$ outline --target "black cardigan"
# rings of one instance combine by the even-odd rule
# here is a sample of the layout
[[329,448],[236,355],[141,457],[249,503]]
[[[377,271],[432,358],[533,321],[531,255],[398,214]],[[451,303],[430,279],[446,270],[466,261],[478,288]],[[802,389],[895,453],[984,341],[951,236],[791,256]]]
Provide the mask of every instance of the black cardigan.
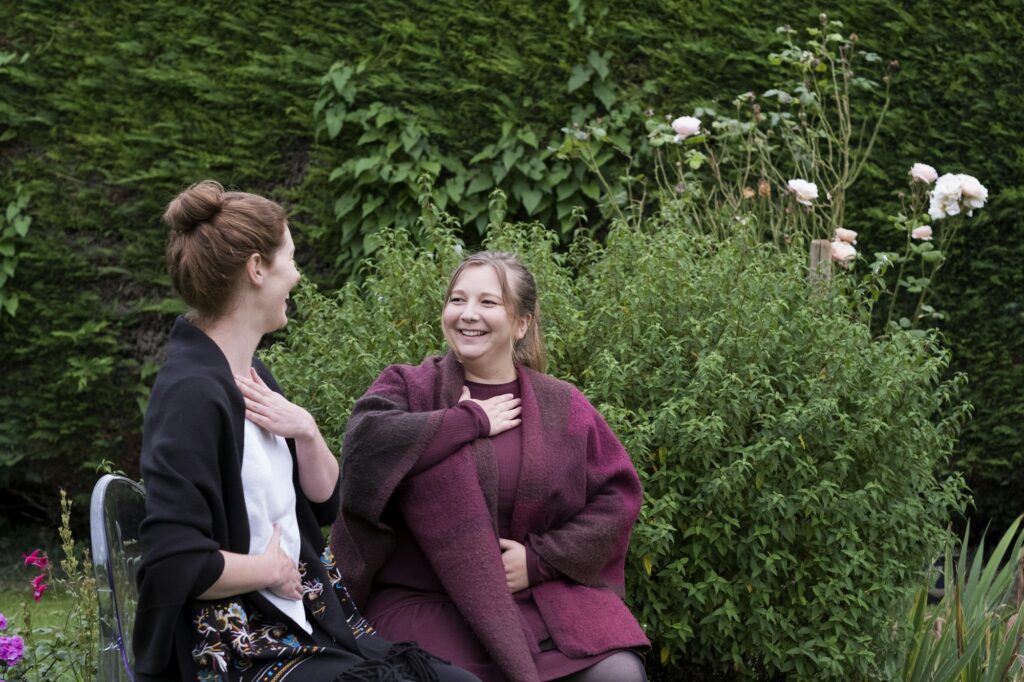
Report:
[[[170,335],[166,362],[157,376],[145,417],[141,467],[146,493],[146,516],[140,532],[145,549],[138,579],[140,593],[133,639],[137,680],[196,678],[191,653],[195,634],[190,619],[190,604],[220,577],[225,563],[219,549],[245,554],[249,552],[249,529],[241,476],[244,439],[244,403],[224,354],[208,336],[183,318],[178,318]],[[287,440],[293,459],[293,482],[296,492],[296,512],[304,558],[317,558],[325,548],[320,528],[336,519],[339,497],[338,484],[329,500],[317,504],[306,499],[299,484],[294,442]],[[359,651],[339,602],[335,599],[329,614],[316,620],[346,649]],[[257,592],[242,597],[265,613],[280,613]],[[252,364],[270,388],[280,391],[269,370],[255,357]]]

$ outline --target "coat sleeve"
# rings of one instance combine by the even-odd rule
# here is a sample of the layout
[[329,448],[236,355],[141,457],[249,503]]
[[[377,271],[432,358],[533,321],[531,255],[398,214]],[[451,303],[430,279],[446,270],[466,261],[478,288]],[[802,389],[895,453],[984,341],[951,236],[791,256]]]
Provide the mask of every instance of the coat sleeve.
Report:
[[141,527],[141,538],[146,551],[139,572],[139,599],[134,638],[136,666],[141,673],[157,674],[166,667],[171,656],[174,630],[185,604],[203,592],[221,576],[224,563],[216,537],[215,519],[224,519],[219,455],[228,427],[224,411],[214,398],[217,386],[204,377],[189,377],[164,388],[152,398],[145,422],[141,468],[146,491],[146,515]]
[[355,404],[346,429],[342,453],[340,511],[331,531],[332,549],[357,606],[365,606],[371,580],[394,547],[394,531],[383,518],[385,509],[398,487],[416,464],[439,429],[443,419],[443,410],[428,412],[410,412],[407,384],[400,365],[386,369]]
[[528,546],[553,568],[570,579],[583,585],[609,587],[621,596],[624,590],[624,564],[630,537],[642,500],[642,491],[639,478],[628,454],[602,416],[578,391],[574,391],[572,410],[575,419],[581,419],[586,425],[586,477],[587,499],[584,506],[560,526],[528,536]]

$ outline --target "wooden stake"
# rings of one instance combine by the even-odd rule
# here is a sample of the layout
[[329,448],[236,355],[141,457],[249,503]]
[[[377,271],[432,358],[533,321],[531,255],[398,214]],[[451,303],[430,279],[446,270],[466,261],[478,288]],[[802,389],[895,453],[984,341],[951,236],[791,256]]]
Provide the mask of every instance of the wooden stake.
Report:
[[816,291],[820,290],[830,280],[832,272],[831,242],[827,240],[818,239],[811,242],[809,258],[809,283],[812,289]]

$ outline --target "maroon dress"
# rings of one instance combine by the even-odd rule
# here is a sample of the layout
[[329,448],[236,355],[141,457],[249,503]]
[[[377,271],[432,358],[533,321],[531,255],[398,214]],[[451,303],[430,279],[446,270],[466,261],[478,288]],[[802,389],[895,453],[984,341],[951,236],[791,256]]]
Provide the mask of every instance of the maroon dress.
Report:
[[[365,615],[382,635],[393,641],[414,640],[423,648],[466,669],[487,681],[505,680],[448,596],[417,542],[400,518],[391,518],[390,522],[397,531],[397,546],[374,578]],[[514,594],[528,639],[536,642],[540,650],[534,659],[541,680],[553,680],[584,669],[611,655],[613,651],[582,658],[569,658],[555,647],[528,587]],[[489,422],[481,407],[468,401],[446,410],[439,432],[411,472],[415,474],[434,465],[466,444],[489,433]],[[497,517],[499,537],[509,537],[520,472],[522,430],[516,427],[492,438],[498,466],[498,488]],[[559,577],[559,573],[526,545],[528,577],[530,586]],[[519,385],[517,381],[501,384],[466,383],[474,399],[483,400],[506,393],[519,397]]]

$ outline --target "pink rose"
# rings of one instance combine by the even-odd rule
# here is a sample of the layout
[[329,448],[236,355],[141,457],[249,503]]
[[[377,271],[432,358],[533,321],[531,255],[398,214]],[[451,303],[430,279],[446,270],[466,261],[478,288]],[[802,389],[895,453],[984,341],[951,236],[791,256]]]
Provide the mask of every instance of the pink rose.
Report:
[[855,248],[851,244],[844,241],[836,240],[831,243],[831,258],[841,264],[845,267],[856,258],[857,253]]
[[916,228],[912,231],[911,236],[913,239],[923,241],[928,241],[932,240],[933,233],[931,225],[924,225]]
[[909,173],[913,181],[929,184],[935,181],[938,176],[937,170],[933,167],[929,165],[921,163],[914,163]]
[[843,228],[837,228],[835,231],[834,240],[845,242],[851,244],[856,244],[858,233],[855,231]]
[[690,116],[682,116],[672,121],[671,126],[677,135],[678,141],[697,134],[701,132],[701,122],[698,118]]

